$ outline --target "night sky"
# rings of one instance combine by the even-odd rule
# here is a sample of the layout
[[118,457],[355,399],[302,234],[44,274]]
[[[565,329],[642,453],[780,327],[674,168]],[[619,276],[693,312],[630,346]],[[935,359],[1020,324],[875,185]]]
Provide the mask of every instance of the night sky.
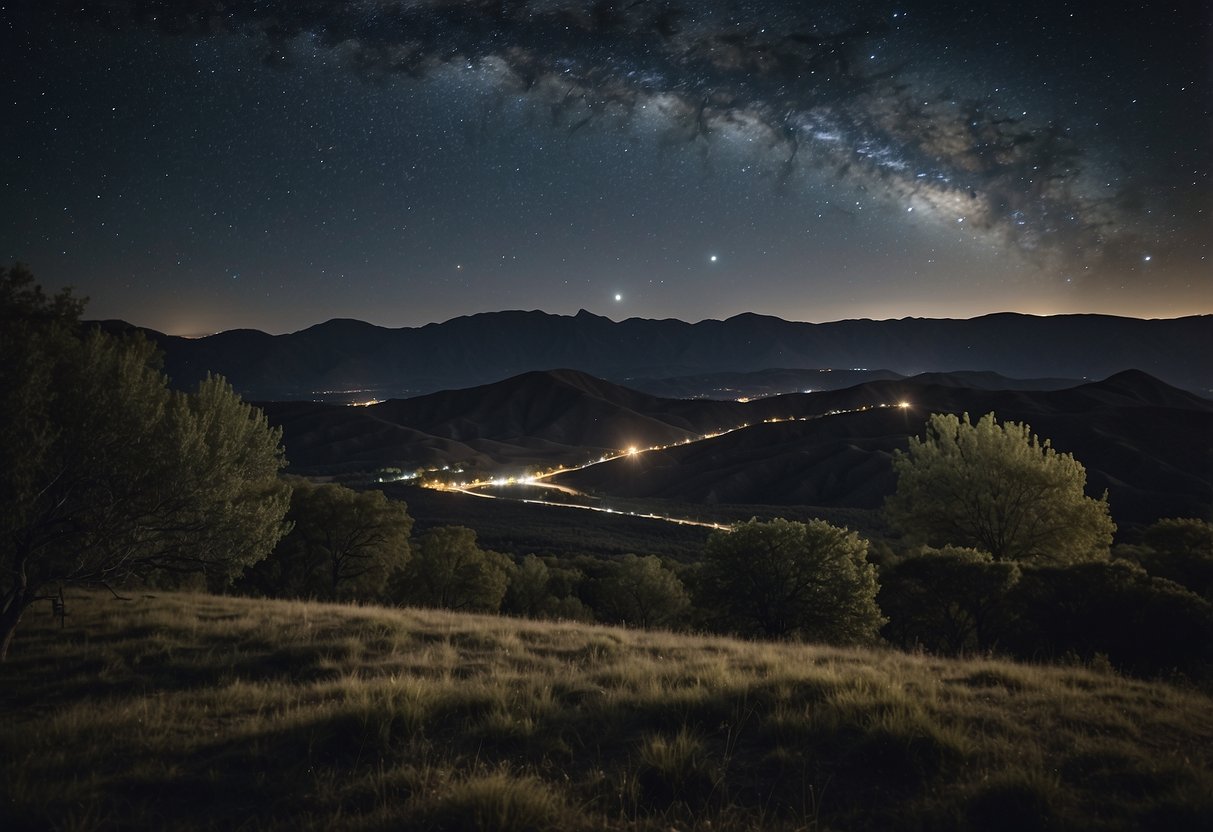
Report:
[[338,316],[407,327],[476,312],[507,309],[700,320],[751,311],[806,321],[914,316],[965,317],[997,311],[1102,312],[1153,318],[1213,312],[1211,23],[1207,3],[1083,3],[989,0],[966,8],[945,3],[512,0],[93,0],[0,2],[0,94],[7,110],[0,138],[0,259],[25,261],[48,288],[69,284],[92,299],[87,313],[184,335],[243,327],[286,333]]

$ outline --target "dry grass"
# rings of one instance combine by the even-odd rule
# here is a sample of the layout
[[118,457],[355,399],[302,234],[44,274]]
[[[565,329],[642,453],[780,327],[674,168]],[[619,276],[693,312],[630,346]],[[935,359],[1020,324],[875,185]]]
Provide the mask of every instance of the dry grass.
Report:
[[432,612],[169,594],[144,595],[125,603],[96,593],[70,597],[68,626],[61,631],[42,608],[27,616],[7,664],[0,667],[0,818],[5,829],[401,829],[1119,829],[1213,827],[1213,702],[1201,694],[1079,668],[1046,668],[991,661],[948,661],[881,651],[842,650]]

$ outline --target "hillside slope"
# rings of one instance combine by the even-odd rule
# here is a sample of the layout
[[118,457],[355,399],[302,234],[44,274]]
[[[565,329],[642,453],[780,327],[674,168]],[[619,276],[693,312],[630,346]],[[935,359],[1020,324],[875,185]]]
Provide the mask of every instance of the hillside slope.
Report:
[[271,422],[282,427],[293,471],[326,473],[367,470],[387,466],[407,468],[457,466],[467,470],[486,470],[494,466],[526,467],[576,463],[604,452],[634,446],[646,447],[678,442],[742,422],[747,412],[741,403],[660,399],[570,369],[527,373],[492,384],[360,407],[294,402],[260,402]]
[[[1099,382],[1053,391],[986,391],[949,384],[923,384],[914,379],[873,382],[839,391],[774,397],[749,403],[751,427],[689,446],[672,448],[560,475],[557,481],[580,490],[611,495],[702,502],[878,507],[896,486],[891,464],[893,450],[906,448],[909,435],[921,435],[927,415],[935,412],[970,413],[973,418],[992,411],[1001,419],[1028,423],[1037,435],[1050,439],[1057,450],[1073,454],[1088,470],[1088,493],[1096,497],[1106,489],[1117,522],[1149,522],[1167,516],[1209,516],[1213,509],[1213,403],[1134,370]],[[910,407],[847,412],[808,421],[757,424],[765,418],[797,418],[903,401]]]
[[[301,403],[263,404],[270,421],[282,427],[293,472],[327,474],[371,471],[383,467],[410,469],[452,467],[475,474],[513,472],[580,463],[627,447],[672,446],[560,476],[559,481],[578,490],[616,497],[651,498],[701,504],[757,504],[876,508],[894,488],[890,456],[921,431],[930,412],[995,413],[1002,419],[1026,422],[1061,451],[1073,454],[1088,470],[1088,492],[1097,496],[1107,489],[1117,522],[1150,522],[1164,516],[1208,516],[1213,509],[1213,402],[1131,370],[1103,380],[1058,390],[978,389],[966,386],[969,374],[875,381],[840,390],[775,396],[748,402],[661,399],[574,371],[560,370],[525,374],[488,385],[359,407]],[[751,426],[702,442],[700,437],[745,424]]]
[[1078,668],[1047,668],[984,660],[942,660],[890,652],[753,642],[445,613],[156,593],[122,601],[105,594],[69,594],[65,628],[42,607],[31,611],[0,674],[0,801],[7,830],[63,828],[281,829],[708,830],[782,830],[1199,829],[1213,825],[1213,701],[1197,693]]

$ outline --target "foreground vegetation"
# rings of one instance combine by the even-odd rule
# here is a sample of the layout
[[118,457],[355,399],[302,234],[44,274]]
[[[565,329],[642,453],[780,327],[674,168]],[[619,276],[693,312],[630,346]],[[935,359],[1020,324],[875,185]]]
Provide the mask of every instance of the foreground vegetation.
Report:
[[0,815],[7,830],[59,828],[296,829],[1071,829],[1208,828],[1213,822],[1213,701],[1199,693],[1086,668],[1038,667],[986,660],[957,661],[894,653],[755,642],[448,613],[164,593],[139,593],[130,600],[69,592],[63,629],[43,603],[31,609],[0,677]]

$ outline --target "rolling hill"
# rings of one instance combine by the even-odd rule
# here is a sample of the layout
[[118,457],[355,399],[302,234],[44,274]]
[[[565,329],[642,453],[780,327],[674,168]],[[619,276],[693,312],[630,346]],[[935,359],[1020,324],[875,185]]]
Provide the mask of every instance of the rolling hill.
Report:
[[[1114,516],[1121,522],[1148,522],[1163,516],[1207,516],[1213,506],[1213,402],[1166,384],[1140,371],[1127,371],[1101,381],[1058,390],[989,390],[966,387],[964,376],[875,381],[842,390],[768,397],[748,402],[660,399],[569,370],[525,374],[489,385],[360,407],[297,403],[264,404],[271,422],[282,426],[292,470],[302,473],[349,473],[390,466],[406,469],[453,467],[476,473],[573,464],[626,447],[670,446],[561,475],[558,481],[575,489],[600,495],[706,504],[761,504],[875,508],[893,488],[891,453],[918,434],[930,412],[996,413],[1000,418],[1024,422],[1087,466],[1089,493],[1109,492]],[[710,440],[701,436],[747,424]]]
[[993,411],[1002,419],[1025,422],[1062,452],[1072,453],[1088,470],[1088,494],[1097,495],[1107,489],[1114,517],[1121,522],[1147,522],[1166,516],[1208,516],[1213,508],[1213,403],[1135,371],[1127,371],[1103,381],[1055,391],[988,391],[912,380],[864,384],[843,391],[775,397],[749,404],[764,418],[801,417],[817,413],[905,401],[912,406],[845,413],[814,420],[760,424],[709,441],[615,461],[559,476],[559,482],[581,490],[621,496],[729,503],[798,504],[876,508],[896,485],[890,459],[894,449],[906,447],[908,435],[919,434],[930,412],[970,413],[974,417]]

